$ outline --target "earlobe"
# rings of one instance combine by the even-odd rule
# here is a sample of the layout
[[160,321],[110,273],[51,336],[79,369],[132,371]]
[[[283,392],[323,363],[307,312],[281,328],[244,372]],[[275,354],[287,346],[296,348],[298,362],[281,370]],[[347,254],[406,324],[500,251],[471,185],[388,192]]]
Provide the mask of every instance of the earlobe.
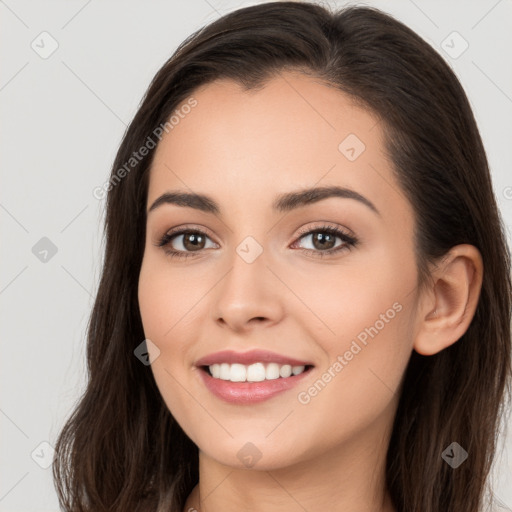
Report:
[[431,288],[427,291],[428,299],[424,301],[418,312],[418,326],[413,346],[416,351],[423,355],[432,355],[439,352],[459,340],[468,328],[474,316],[479,299],[483,275],[483,264],[480,252],[476,247],[468,244],[461,244],[452,248],[445,256],[432,274],[432,281]]

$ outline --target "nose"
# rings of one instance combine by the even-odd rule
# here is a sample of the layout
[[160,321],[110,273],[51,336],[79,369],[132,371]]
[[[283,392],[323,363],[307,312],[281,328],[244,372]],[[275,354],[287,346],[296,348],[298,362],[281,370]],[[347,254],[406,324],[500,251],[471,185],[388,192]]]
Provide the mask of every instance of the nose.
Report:
[[240,333],[252,329],[258,325],[270,326],[280,321],[283,314],[283,295],[286,289],[273,272],[269,269],[264,251],[250,264],[236,253],[232,259],[232,266],[224,275],[214,289],[214,296],[215,305],[212,309],[215,323]]

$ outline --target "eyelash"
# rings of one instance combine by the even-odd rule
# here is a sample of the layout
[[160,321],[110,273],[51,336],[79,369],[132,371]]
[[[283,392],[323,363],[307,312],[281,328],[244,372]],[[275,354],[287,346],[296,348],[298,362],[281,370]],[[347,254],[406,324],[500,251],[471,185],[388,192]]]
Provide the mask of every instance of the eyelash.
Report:
[[[298,249],[305,253],[313,253],[315,257],[323,258],[345,250],[350,250],[358,244],[358,239],[346,233],[337,227],[330,225],[325,225],[320,227],[312,229],[304,229],[300,231],[297,241],[307,235],[318,233],[326,233],[340,238],[345,243],[337,247],[324,251],[320,251],[312,249]],[[201,235],[209,238],[208,234],[200,229],[183,228],[174,232],[172,231],[164,234],[156,245],[159,247],[165,247],[170,243],[173,238],[183,234],[189,233]],[[187,258],[191,256],[195,256],[194,252],[178,251],[167,248],[164,252],[172,258]],[[202,252],[197,250],[197,253]]]

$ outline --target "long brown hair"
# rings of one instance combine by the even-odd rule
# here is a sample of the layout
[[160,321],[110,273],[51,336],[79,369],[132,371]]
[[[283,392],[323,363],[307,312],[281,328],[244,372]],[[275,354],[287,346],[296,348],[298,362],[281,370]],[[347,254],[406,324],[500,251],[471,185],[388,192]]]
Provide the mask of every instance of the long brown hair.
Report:
[[[156,386],[151,369],[134,356],[134,349],[145,339],[137,299],[138,279],[144,250],[148,177],[154,151],[119,178],[119,171],[157,127],[165,125],[175,109],[199,87],[219,78],[230,78],[248,89],[260,87],[283,70],[296,70],[315,77],[351,96],[357,103],[380,117],[386,149],[401,187],[414,208],[417,260],[421,286],[428,280],[427,264],[442,256],[454,245],[465,243],[478,247],[484,262],[483,284],[475,316],[462,339],[434,356],[422,356],[414,351],[407,366],[387,457],[387,484],[397,512],[479,512],[483,504],[487,478],[495,455],[497,435],[510,398],[511,356],[511,298],[510,255],[493,192],[485,150],[467,97],[455,74],[434,49],[407,26],[374,8],[351,6],[335,12],[308,2],[263,3],[229,13],[188,37],[157,73],[123,139],[114,162],[106,204],[106,245],[101,280],[89,323],[87,346],[88,386],[57,439],[53,474],[61,506],[65,511],[181,511],[187,496],[198,481],[198,450],[170,414]],[[468,459],[455,470],[440,455],[454,440],[468,452]]]

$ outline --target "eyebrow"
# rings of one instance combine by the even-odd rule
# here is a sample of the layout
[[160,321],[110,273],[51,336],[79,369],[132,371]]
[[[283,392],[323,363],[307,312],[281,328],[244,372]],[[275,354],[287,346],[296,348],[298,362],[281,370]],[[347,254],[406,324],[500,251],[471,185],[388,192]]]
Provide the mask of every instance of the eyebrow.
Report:
[[[275,198],[271,208],[278,212],[288,212],[301,207],[309,205],[328,198],[334,197],[352,199],[358,201],[366,206],[379,216],[380,213],[373,203],[365,197],[353,190],[347,188],[336,186],[326,186],[320,187],[309,188],[282,194]],[[193,208],[208,213],[216,215],[220,214],[220,208],[217,202],[212,198],[204,194],[183,192],[181,191],[170,191],[163,194],[155,200],[149,209],[148,213],[154,210],[164,204],[172,204],[183,207]]]

